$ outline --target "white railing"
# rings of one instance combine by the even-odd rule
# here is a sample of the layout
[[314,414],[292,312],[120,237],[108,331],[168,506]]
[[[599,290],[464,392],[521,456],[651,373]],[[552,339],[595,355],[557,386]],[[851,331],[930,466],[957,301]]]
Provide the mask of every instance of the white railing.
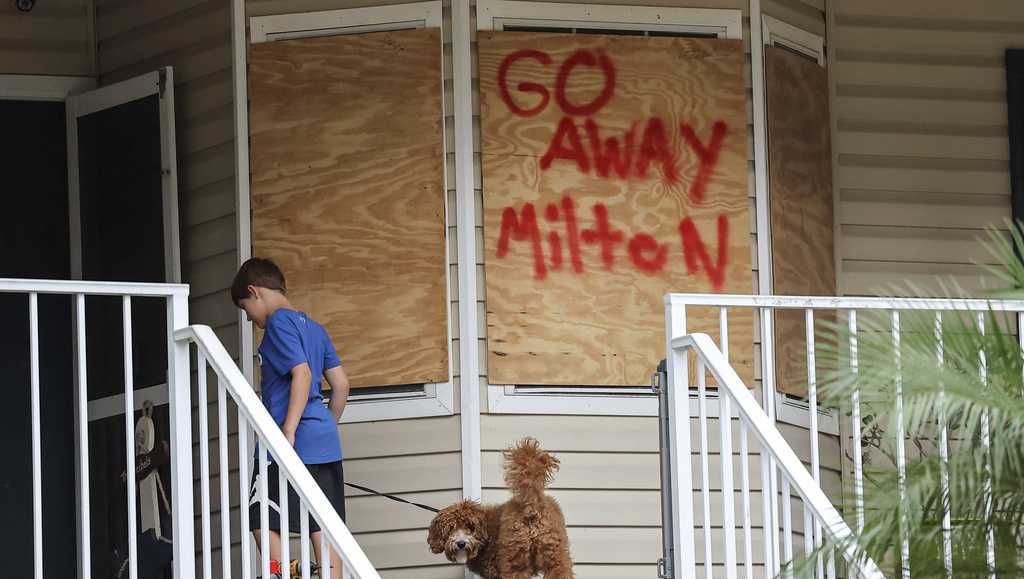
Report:
[[[736,515],[734,500],[732,426],[733,415],[739,419],[740,461],[745,465],[749,459],[749,439],[752,434],[761,464],[762,502],[764,520],[773,520],[779,507],[776,500],[763,500],[770,495],[771,479],[779,471],[782,480],[781,497],[786,542],[783,566],[793,561],[792,544],[791,497],[795,494],[803,503],[803,509],[823,530],[826,538],[842,541],[853,535],[850,528],[752,395],[710,337],[704,334],[690,334],[672,339],[668,365],[668,390],[685,393],[685,403],[688,407],[689,389],[688,368],[690,351],[695,354],[700,426],[701,487],[704,539],[703,568],[705,577],[712,579],[715,559],[712,533],[709,483],[707,390],[705,377],[709,372],[718,384],[719,455],[721,463],[722,521],[725,577],[736,578],[741,565],[737,554]],[[697,577],[696,536],[692,505],[682,500],[675,502],[673,516],[679,541],[675,547],[676,559],[673,563],[676,577]],[[671,439],[685,458],[673,464],[673,495],[677,497],[693,497],[690,460],[690,426],[688,421],[671,431]],[[744,551],[742,561],[747,578],[753,577],[754,558],[749,481],[745,474],[741,476],[743,491],[741,512]],[[859,576],[872,579],[884,577],[872,560],[859,560],[852,546],[844,553],[851,568],[857,570]],[[765,569],[772,569],[778,554],[768,537],[764,537]]]
[[[126,455],[128,578],[136,579],[138,565],[135,415],[138,405],[135,396],[132,307],[135,298],[165,299],[167,315],[167,401],[169,408],[173,574],[174,579],[253,577],[251,535],[249,530],[250,472],[253,437],[259,443],[261,475],[257,498],[264,524],[270,500],[282,505],[282,536],[289,536],[286,495],[291,487],[300,499],[301,527],[299,531],[301,569],[298,576],[308,579],[311,571],[309,517],[321,527],[321,570],[328,570],[330,547],[342,557],[344,576],[359,579],[379,579],[379,575],[211,329],[205,326],[188,326],[188,285],[0,279],[0,294],[23,294],[28,312],[30,365],[32,461],[33,578],[44,577],[45,556],[68,556],[64,545],[53,545],[49,552],[43,541],[43,501],[40,400],[40,365],[56,363],[39,349],[39,295],[48,294],[66,295],[73,299],[69,315],[74,336],[74,383],[78,577],[89,578],[93,572],[92,535],[90,509],[89,401],[87,377],[86,296],[113,296],[121,299],[124,364],[123,389]],[[210,424],[208,408],[207,368],[211,368],[216,381],[218,472],[210,471]],[[213,564],[211,482],[213,476],[219,477],[220,563],[215,573]],[[266,470],[268,452],[279,466],[281,497],[268,497]],[[193,418],[191,370],[196,372],[196,388],[199,473],[193,469]],[[233,529],[230,457],[238,456],[236,504],[241,520]],[[237,450],[228,448],[229,407],[233,403],[237,414]],[[262,577],[269,577],[269,554],[265,549],[261,556]],[[232,548],[240,545],[240,570],[232,570]],[[290,561],[289,541],[282,541],[282,561]],[[268,544],[268,524],[261,525],[262,544]],[[196,347],[196,366],[190,364],[190,346]],[[282,577],[289,577],[288,564],[284,564]],[[119,459],[98,456],[96,462]],[[195,514],[196,493],[201,507]]]
[[[237,406],[238,481],[240,494],[241,570],[233,573],[230,557],[221,556],[220,577],[252,578],[249,523],[250,458],[253,448],[249,436],[254,435],[259,448],[259,473],[256,494],[260,507],[261,545],[269,544],[268,510],[270,501],[280,506],[281,537],[289,537],[288,519],[288,488],[295,490],[300,502],[300,578],[309,579],[311,570],[309,517],[320,525],[321,578],[330,579],[329,547],[339,554],[343,562],[345,576],[355,579],[379,579],[379,575],[354,538],[240,371],[209,327],[196,325],[177,330],[174,337],[178,344],[195,344],[197,349],[199,437],[201,441],[208,441],[207,364],[213,370],[217,380],[218,454],[221,514],[230,510],[228,428],[228,401]],[[209,447],[202,443],[199,450],[200,472],[200,509],[202,577],[208,579],[214,576],[212,565],[210,484]],[[279,496],[269,497],[267,487],[267,452],[279,466]],[[221,517],[221,545],[229,545],[234,542],[227,516]],[[269,577],[269,551],[263,548],[260,559],[261,577]],[[281,540],[281,562],[290,561],[290,541]],[[282,578],[287,579],[291,576],[287,565],[282,565]]]
[[[794,535],[803,534],[805,557],[823,544],[823,539],[847,536],[851,532],[821,489],[820,437],[817,383],[815,315],[825,312],[845,318],[851,372],[858,372],[858,312],[874,312],[888,316],[894,352],[899,353],[901,311],[934,315],[938,364],[942,362],[942,312],[973,313],[980,329],[984,330],[984,314],[991,311],[1013,314],[1018,326],[1024,326],[1024,301],[944,299],[812,297],[672,294],[666,296],[666,328],[669,381],[664,393],[667,415],[670,495],[666,501],[666,517],[671,513],[671,528],[666,534],[673,543],[664,547],[676,579],[696,576],[697,528],[703,529],[702,560],[706,577],[712,578],[712,564],[725,566],[725,577],[737,577],[740,562],[748,579],[753,576],[753,566],[764,565],[764,576],[776,575],[797,559],[793,546]],[[777,429],[774,313],[779,310],[804,311],[810,474]],[[729,311],[747,309],[755,312],[754,335],[760,346],[762,400],[760,406],[729,363],[728,336],[738,330],[729,320]],[[724,500],[720,520],[712,525],[708,419],[718,417],[722,496],[733,497],[733,418],[738,418],[741,518],[737,522],[733,501]],[[860,533],[864,526],[864,479],[860,403],[856,391],[850,403],[853,412],[850,419],[853,466],[854,531]],[[749,471],[749,435],[759,442],[762,497],[771,496],[776,500],[760,500],[762,522],[758,536],[752,528],[753,501]],[[707,335],[688,335],[687,320],[688,308],[717,309],[721,351]],[[803,504],[803,529],[795,532],[788,500],[780,510],[778,496],[790,497],[793,493]],[[952,576],[952,536],[948,503],[944,519],[944,559],[948,576]],[[711,412],[704,374],[709,373],[716,379],[718,412]],[[699,467],[702,521],[694,521],[693,484]],[[849,567],[866,576],[881,577],[873,563],[855,560]],[[908,537],[901,536],[902,575],[908,576]],[[906,471],[906,452],[897,444],[896,468],[900,474]],[[696,384],[690,380],[687,358],[692,351],[697,359]],[[835,577],[835,564],[822,566],[819,559],[817,577]],[[939,442],[940,458],[947,458],[948,436],[943,428]],[[901,424],[900,376],[897,370],[897,424]],[[736,528],[742,528],[742,559],[737,555]],[[696,421],[699,441],[691,445],[690,421]],[[720,526],[725,539],[712,541],[712,527]],[[762,558],[756,561],[752,544],[760,538]],[[906,433],[897,432],[895,440],[906,440]],[[989,556],[994,554],[994,541],[989,540]],[[690,403],[694,388],[697,398],[695,406]],[[1017,333],[1024,348],[1024,332]]]
[[[45,293],[72,297],[71,317],[74,337],[74,387],[76,474],[76,528],[79,577],[90,578],[93,564],[90,506],[90,476],[86,320],[86,296],[116,296],[122,300],[124,364],[123,383],[128,503],[132,513],[135,508],[135,413],[132,340],[132,307],[134,298],[157,298],[166,300],[168,363],[168,401],[170,405],[171,471],[171,502],[174,506],[173,526],[173,566],[175,579],[190,579],[195,576],[190,570],[194,556],[193,533],[190,402],[187,348],[172,339],[172,331],[187,326],[188,310],[188,287],[183,285],[134,283],[0,279],[0,294],[24,294],[29,315],[31,414],[33,542],[33,577],[40,579],[44,576],[43,509],[41,444],[40,391],[40,364],[58,364],[39,349],[39,296]],[[127,514],[129,558],[136,562],[136,518]],[[63,545],[53,545],[49,557],[67,556]],[[135,566],[131,565],[131,579],[136,579]]]

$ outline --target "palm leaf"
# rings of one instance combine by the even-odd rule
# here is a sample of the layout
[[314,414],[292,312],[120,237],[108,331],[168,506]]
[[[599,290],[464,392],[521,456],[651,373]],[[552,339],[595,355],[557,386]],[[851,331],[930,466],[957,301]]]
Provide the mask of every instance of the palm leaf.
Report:
[[[1020,545],[1024,545],[1024,367],[1020,343],[998,311],[985,312],[980,327],[974,318],[947,314],[937,334],[934,313],[910,312],[901,315],[902,327],[898,351],[888,322],[866,319],[858,330],[858,373],[851,372],[848,329],[838,323],[827,327],[821,357],[829,369],[821,387],[824,403],[850,415],[853,392],[859,392],[864,432],[875,433],[873,453],[892,458],[897,445],[908,443],[895,437],[901,425],[917,452],[909,458],[902,481],[891,462],[865,470],[864,504],[865,531],[851,540],[853,549],[883,565],[887,575],[900,576],[902,538],[909,542],[909,566],[914,577],[946,577],[943,516],[949,510],[955,576],[988,576],[993,569],[999,576],[1024,576]],[[1009,226],[1010,236],[991,228],[986,246],[999,264],[984,269],[1011,288],[992,296],[1024,298],[1024,236],[1017,224]],[[831,541],[791,570],[798,576],[813,576],[817,560],[845,545]],[[943,461],[938,452],[942,424],[946,424],[949,443],[948,459]],[[855,506],[848,491],[843,508],[852,521]],[[895,414],[897,391],[902,392],[903,414]],[[994,569],[989,554],[990,536],[995,549]]]

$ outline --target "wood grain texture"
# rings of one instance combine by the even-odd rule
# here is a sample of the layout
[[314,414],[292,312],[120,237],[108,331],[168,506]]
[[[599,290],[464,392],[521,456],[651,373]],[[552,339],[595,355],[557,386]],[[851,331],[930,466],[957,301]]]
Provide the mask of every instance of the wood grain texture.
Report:
[[[602,385],[647,385],[658,360],[664,357],[664,294],[668,292],[702,292],[749,293],[752,289],[747,190],[747,153],[743,47],[739,41],[667,38],[641,38],[501,32],[485,32],[479,38],[489,379],[495,384]],[[616,70],[615,90],[607,105],[588,117],[571,116],[589,160],[588,172],[571,160],[555,159],[545,170],[541,161],[565,116],[557,101],[555,75],[566,59],[581,49],[609,56]],[[633,170],[628,178],[598,175],[587,119],[597,124],[601,143],[614,136],[622,146],[631,128],[639,151],[651,118],[661,119],[673,163],[652,162],[645,176]],[[562,199],[572,199],[579,231],[596,228],[596,205],[606,206],[609,225],[624,235],[614,246],[610,266],[603,259],[600,244],[580,242],[580,273],[572,265]],[[511,240],[506,255],[498,257],[504,211],[510,207],[520,215],[526,203],[535,205],[547,272],[543,279],[538,278],[530,240]],[[508,69],[508,86],[514,104],[527,109],[540,103],[538,94],[517,90],[523,82],[540,83],[551,93],[547,108],[533,117],[515,116],[502,98],[497,76],[502,62],[509,54],[526,47],[548,53],[552,62],[546,66],[535,60],[520,60]],[[723,281],[717,288],[691,246],[694,272],[690,273],[679,230],[682,219],[691,218],[713,264],[718,263],[719,217],[728,222]],[[704,146],[709,146],[716,121],[726,123],[718,160],[711,173],[702,203],[690,197],[701,163],[679,128],[687,123]],[[567,102],[579,106],[595,99],[605,86],[605,77],[596,66],[580,65],[572,69],[566,89]],[[745,379],[752,375],[752,315],[735,313],[729,342],[732,359]],[[627,248],[639,233],[648,235],[667,251],[663,269],[641,272]],[[690,330],[717,334],[717,310],[688,315]],[[548,236],[559,232],[563,264],[557,268]],[[559,218],[552,222],[545,211],[552,202],[559,208]],[[670,165],[679,175],[674,181],[667,177]]]
[[249,54],[252,151],[253,238],[255,255],[273,258],[285,272],[292,302],[322,323],[331,335],[355,387],[448,381],[447,294],[446,290],[440,32],[436,29],[417,30],[291,40],[253,45]]
[[[827,74],[825,69],[809,59],[785,49],[768,46],[765,50],[768,120],[769,178],[771,190],[771,224],[773,255],[773,280],[775,293],[783,295],[836,295],[836,279],[834,253],[833,205]],[[775,319],[777,390],[800,396],[806,395],[807,374],[806,329],[803,311],[779,311]],[[816,318],[816,325],[819,329],[835,317]]]

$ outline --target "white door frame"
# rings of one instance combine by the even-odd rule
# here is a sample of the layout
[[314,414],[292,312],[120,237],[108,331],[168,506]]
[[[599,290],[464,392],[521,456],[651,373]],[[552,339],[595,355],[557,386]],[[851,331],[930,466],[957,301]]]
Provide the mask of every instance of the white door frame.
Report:
[[[96,86],[96,81],[93,77],[75,76],[19,75],[0,74],[0,100],[64,102],[71,97],[92,91]],[[124,402],[124,393],[90,401],[88,405],[88,418],[90,422],[123,414]],[[155,405],[167,404],[167,385],[163,383],[136,391],[136,410],[140,410],[147,400]],[[73,248],[76,244],[80,260],[80,240],[73,237],[70,241]],[[69,156],[68,164],[70,172],[71,160]]]
[[69,96],[93,89],[97,83],[93,77],[76,76],[17,75],[7,74],[0,74],[0,100],[39,101],[63,101]]
[[161,152],[165,269],[165,280],[169,283],[181,283],[180,244],[177,190],[176,143],[175,134],[173,88],[173,72],[171,67],[164,67],[156,71],[66,98],[68,161],[69,214],[71,249],[71,271],[73,279],[82,279],[82,262],[77,122],[79,118],[95,112],[154,95],[158,96],[159,102],[161,133]]
[[[80,117],[154,95],[159,97],[161,141],[161,151],[165,280],[169,283],[181,283],[180,242],[177,190],[177,178],[173,88],[173,72],[170,66],[156,71],[93,90],[64,92],[59,98],[66,100],[68,164],[69,217],[72,279],[82,279],[82,255],[77,121]],[[124,393],[88,401],[88,422],[124,414]],[[135,410],[141,410],[146,400],[156,405],[166,404],[168,399],[167,383],[148,386],[135,392]]]

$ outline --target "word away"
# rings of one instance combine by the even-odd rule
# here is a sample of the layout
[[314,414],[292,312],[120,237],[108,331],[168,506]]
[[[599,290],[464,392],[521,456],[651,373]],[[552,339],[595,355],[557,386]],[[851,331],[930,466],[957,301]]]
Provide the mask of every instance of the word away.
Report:
[[[545,207],[544,218],[551,225],[562,221],[572,271],[577,274],[585,273],[581,244],[600,247],[601,260],[606,270],[611,270],[615,264],[616,252],[620,245],[625,244],[630,261],[637,270],[652,275],[662,271],[669,262],[669,246],[646,233],[639,233],[631,237],[627,243],[623,231],[614,228],[609,222],[607,206],[599,202],[592,207],[595,222],[593,228],[579,230],[575,205],[571,198],[565,196],[558,205],[550,203]],[[729,226],[727,217],[723,214],[717,218],[717,243],[716,258],[712,257],[693,220],[689,217],[682,219],[677,228],[687,273],[693,275],[703,270],[710,281],[714,291],[720,291],[724,282],[728,256]],[[510,241],[526,241],[530,243],[533,257],[535,279],[542,280],[547,277],[548,267],[536,209],[532,203],[525,203],[519,213],[512,207],[505,208],[502,214],[501,227],[497,250],[497,258],[505,258],[510,250]],[[556,271],[562,270],[564,262],[562,234],[552,229],[546,236],[551,268]]]
[[[669,129],[661,118],[647,118],[638,142],[636,123],[621,137],[602,138],[600,126],[592,117],[604,108],[613,98],[616,86],[616,69],[610,57],[601,51],[577,50],[559,66],[554,85],[554,100],[563,115],[540,162],[541,170],[548,170],[555,160],[572,161],[581,173],[589,174],[592,168],[600,178],[645,178],[651,165],[660,165],[665,180],[670,183],[678,182],[677,153],[671,150]],[[497,74],[497,82],[501,98],[511,113],[521,117],[532,117],[545,110],[551,99],[551,90],[536,82],[522,82],[515,86],[519,92],[536,95],[540,100],[533,107],[525,108],[516,103],[509,88],[509,70],[519,60],[534,60],[546,66],[552,63],[550,55],[544,51],[525,49],[511,53],[503,59]],[[722,120],[712,125],[708,141],[702,142],[691,125],[682,122],[677,129],[700,163],[690,189],[690,197],[697,203],[703,202],[708,183],[714,171],[728,127]],[[589,102],[581,104],[571,102],[566,94],[573,69],[579,66],[598,67],[604,79],[601,93]],[[587,136],[590,151],[584,146],[581,133]],[[572,117],[585,117],[581,127]]]

